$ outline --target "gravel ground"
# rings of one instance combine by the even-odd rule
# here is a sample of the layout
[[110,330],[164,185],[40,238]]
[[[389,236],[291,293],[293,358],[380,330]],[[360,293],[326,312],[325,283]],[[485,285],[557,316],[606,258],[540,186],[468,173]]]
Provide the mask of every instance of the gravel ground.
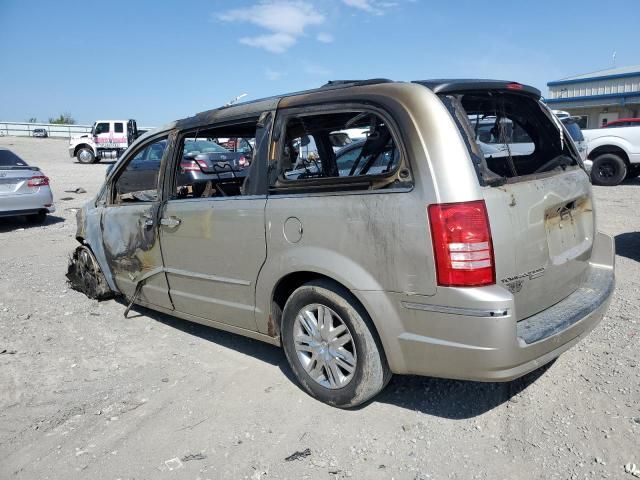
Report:
[[[608,315],[586,340],[562,356],[554,365],[511,383],[477,383],[426,378],[396,376],[384,392],[372,402],[356,410],[342,411],[314,401],[295,385],[281,349],[142,309],[128,319],[123,318],[124,305],[115,301],[97,303],[68,288],[64,276],[68,256],[75,247],[75,210],[97,190],[104,176],[106,164],[80,165],[68,158],[66,141],[2,137],[0,142],[42,169],[52,180],[57,209],[44,226],[35,227],[16,220],[0,220],[0,353],[0,397],[0,478],[43,479],[228,479],[315,478],[394,479],[633,478],[623,467],[629,463],[640,464],[640,355],[639,351],[640,263],[640,183],[637,179],[615,188],[596,188],[599,229],[616,236],[618,285]],[[87,194],[64,192],[82,186]],[[299,459],[285,459],[296,452]]]

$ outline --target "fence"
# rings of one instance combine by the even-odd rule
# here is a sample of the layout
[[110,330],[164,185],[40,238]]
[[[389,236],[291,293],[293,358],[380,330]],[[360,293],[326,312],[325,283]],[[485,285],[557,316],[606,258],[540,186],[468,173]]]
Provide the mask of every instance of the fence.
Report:
[[[49,137],[66,138],[70,138],[74,136],[79,136],[90,132],[93,125],[67,125],[44,123],[10,122],[6,122],[0,121],[0,136],[33,136],[33,129],[42,128],[46,130]],[[142,130],[148,130],[153,127],[141,127],[137,127]]]
[[32,136],[34,129],[43,128],[46,130],[49,137],[68,138],[88,133],[91,131],[92,125],[67,125],[43,123],[0,122],[0,135],[7,136]]

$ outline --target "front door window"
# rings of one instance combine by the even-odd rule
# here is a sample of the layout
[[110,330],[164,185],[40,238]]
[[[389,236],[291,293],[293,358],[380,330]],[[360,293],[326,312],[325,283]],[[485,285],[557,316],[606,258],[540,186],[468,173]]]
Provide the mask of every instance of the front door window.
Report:
[[114,185],[114,203],[119,203],[154,201],[158,199],[158,181],[161,162],[167,143],[166,137],[155,141],[138,151],[119,176]]

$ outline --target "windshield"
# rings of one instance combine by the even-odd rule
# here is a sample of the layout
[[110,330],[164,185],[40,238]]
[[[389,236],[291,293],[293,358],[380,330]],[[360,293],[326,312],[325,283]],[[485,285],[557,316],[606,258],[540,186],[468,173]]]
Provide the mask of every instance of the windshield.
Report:
[[184,154],[211,153],[230,153],[229,151],[216,143],[211,141],[199,140],[191,140],[187,139],[184,144]]
[[20,158],[9,150],[0,150],[0,167],[25,166],[28,164]]
[[562,120],[563,123],[567,129],[573,140],[577,142],[581,142],[585,140],[584,139],[582,132],[578,124],[573,120],[568,121]]

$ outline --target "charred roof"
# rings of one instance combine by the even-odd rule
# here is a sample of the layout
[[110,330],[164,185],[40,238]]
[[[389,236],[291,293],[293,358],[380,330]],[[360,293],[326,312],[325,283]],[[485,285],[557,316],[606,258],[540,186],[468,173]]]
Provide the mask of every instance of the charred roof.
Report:
[[[319,93],[325,93],[329,91],[382,84],[399,83],[405,83],[383,78],[372,78],[374,79],[350,80],[332,80],[317,88],[278,95],[261,99],[239,103],[201,112],[191,117],[179,120],[168,126],[173,127],[187,128],[223,120],[241,117],[259,116],[263,112],[276,109],[280,100],[291,97]],[[500,80],[472,79],[433,79],[410,82],[427,87],[435,93],[459,92],[490,89],[519,91],[531,95],[541,97],[541,92],[533,87],[515,82]]]

